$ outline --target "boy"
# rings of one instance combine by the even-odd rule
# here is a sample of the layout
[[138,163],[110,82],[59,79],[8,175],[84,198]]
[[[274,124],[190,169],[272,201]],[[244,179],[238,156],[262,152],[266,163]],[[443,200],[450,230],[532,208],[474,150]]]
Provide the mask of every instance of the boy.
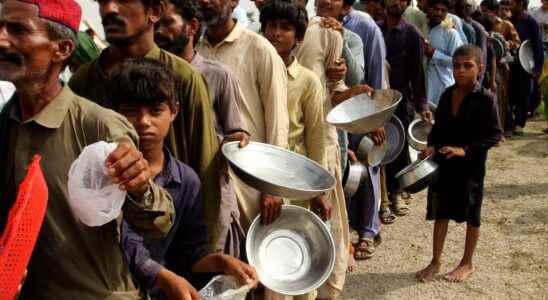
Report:
[[193,273],[218,272],[236,276],[242,283],[249,284],[257,283],[257,275],[252,267],[232,257],[218,253],[208,253],[208,236],[200,190],[200,182],[195,172],[188,166],[174,158],[164,145],[164,141],[179,110],[179,104],[175,99],[179,79],[170,68],[154,60],[140,58],[127,60],[121,63],[111,81],[109,89],[109,98],[113,100],[114,108],[128,119],[136,129],[139,135],[139,146],[150,165],[151,172],[155,182],[166,189],[172,196],[176,213],[176,217],[173,228],[164,239],[145,239],[136,233],[124,222],[122,232],[122,244],[133,275],[142,291],[148,290],[154,298],[164,298],[177,299],[188,296],[196,297],[197,291],[181,276]]
[[481,60],[482,52],[477,46],[466,45],[457,49],[454,54],[453,69],[456,84],[450,87],[443,93],[436,111],[436,121],[428,138],[428,148],[421,153],[422,158],[432,156],[439,165],[440,178],[429,188],[427,206],[427,220],[434,220],[433,257],[431,262],[427,267],[416,274],[417,278],[424,282],[433,280],[435,274],[440,271],[442,250],[447,231],[449,220],[467,223],[467,228],[464,255],[459,265],[444,278],[451,282],[459,282],[468,278],[474,271],[472,259],[479,236],[480,218],[487,151],[501,140],[502,132],[498,124],[497,113],[493,96],[479,84],[478,75],[484,67]]

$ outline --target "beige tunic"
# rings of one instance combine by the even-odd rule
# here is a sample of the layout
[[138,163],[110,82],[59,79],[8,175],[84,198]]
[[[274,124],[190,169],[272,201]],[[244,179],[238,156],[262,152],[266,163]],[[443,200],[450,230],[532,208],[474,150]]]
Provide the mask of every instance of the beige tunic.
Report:
[[[347,267],[349,251],[349,230],[345,199],[342,187],[342,175],[340,161],[340,151],[335,127],[324,121],[324,128],[326,136],[326,161],[327,169],[337,178],[337,185],[330,198],[334,207],[333,208],[331,223],[331,232],[335,242],[336,252],[336,260],[333,273],[324,285],[319,290],[318,298],[341,299]],[[324,112],[325,116],[332,108],[330,96],[334,92],[347,90],[343,82],[328,82],[326,72],[327,68],[334,65],[336,60],[342,56],[343,41],[341,34],[333,30],[320,27],[321,18],[313,18],[310,22],[304,40],[295,51],[300,63],[305,67],[313,71],[319,77],[323,86]]]
[[[240,109],[245,128],[249,131],[254,141],[263,142],[282,147],[287,147],[289,126],[287,104],[287,78],[285,66],[283,62],[272,45],[263,37],[242,27],[237,23],[229,35],[221,42],[213,46],[204,37],[197,46],[197,50],[204,58],[220,61],[236,74],[239,79],[242,96],[238,105]],[[241,212],[242,225],[246,229],[259,212],[260,193],[246,185],[235,176],[233,178]]]

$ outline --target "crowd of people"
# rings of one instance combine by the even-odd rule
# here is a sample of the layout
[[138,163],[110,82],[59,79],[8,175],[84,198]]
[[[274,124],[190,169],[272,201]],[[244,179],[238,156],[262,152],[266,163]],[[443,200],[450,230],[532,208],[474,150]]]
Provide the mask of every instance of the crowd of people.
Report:
[[[396,174],[412,162],[407,147],[391,164],[367,167],[368,177],[353,196],[346,198],[343,188],[349,166],[357,161],[356,150],[364,135],[351,134],[326,123],[326,115],[333,107],[357,95],[389,88],[401,92],[402,100],[394,113],[406,129],[415,118],[434,123],[426,148],[419,158],[434,157],[440,166],[440,179],[428,189],[426,219],[435,220],[432,262],[415,276],[421,281],[431,281],[439,270],[448,220],[467,223],[465,250],[461,263],[444,277],[451,282],[462,282],[473,273],[472,259],[479,232],[487,151],[515,135],[523,135],[526,124],[544,98],[544,112],[548,121],[548,71],[544,71],[544,43],[548,41],[548,0],[529,14],[527,0],[484,0],[479,7],[469,0],[419,0],[415,6],[411,0],[315,0],[315,17],[306,13],[307,0],[254,0],[261,17],[251,21],[235,0],[97,0],[107,42],[101,40],[92,28],[80,33],[82,10],[74,0],[4,0],[0,12],[0,77],[2,94],[0,120],[0,196],[0,233],[3,229],[27,166],[34,154],[40,154],[49,192],[47,213],[19,297],[25,299],[200,299],[197,291],[216,274],[233,275],[243,284],[258,285],[256,270],[245,262],[245,231],[258,215],[267,227],[280,215],[283,203],[304,206],[329,222],[336,252],[334,271],[320,288],[305,295],[287,296],[262,287],[252,293],[259,299],[342,299],[346,275],[355,267],[356,261],[371,258],[382,242],[382,224],[389,225],[408,213],[412,196],[399,190]],[[220,151],[222,144],[235,140],[244,148],[250,141],[266,143],[292,150],[317,162],[336,178],[334,190],[314,199],[285,199],[250,188],[230,170]],[[71,166],[85,147],[98,141],[117,142],[117,147],[104,162],[109,176],[127,195],[121,216],[106,225],[91,228],[81,223],[68,206],[67,177]],[[533,51],[534,68],[527,70],[520,64],[516,51],[527,40]],[[377,146],[386,142],[386,131],[381,127],[367,134]]]

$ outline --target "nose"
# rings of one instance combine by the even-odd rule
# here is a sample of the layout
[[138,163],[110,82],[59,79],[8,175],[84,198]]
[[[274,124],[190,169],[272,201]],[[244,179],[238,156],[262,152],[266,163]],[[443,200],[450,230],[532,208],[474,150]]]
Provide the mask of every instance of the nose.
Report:
[[5,49],[9,48],[10,45],[8,37],[8,33],[5,24],[0,23],[0,49]]
[[143,111],[140,111],[137,118],[137,126],[140,128],[147,128],[151,125],[151,121],[150,117],[148,113]]
[[118,14],[119,10],[118,4],[116,0],[106,0],[104,1],[100,1],[100,7],[101,15],[104,16],[108,15],[112,13]]

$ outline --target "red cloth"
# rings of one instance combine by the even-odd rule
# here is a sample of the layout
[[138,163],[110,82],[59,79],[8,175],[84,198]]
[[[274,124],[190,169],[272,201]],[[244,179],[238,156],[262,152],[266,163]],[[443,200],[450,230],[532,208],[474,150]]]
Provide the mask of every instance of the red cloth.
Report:
[[82,13],[80,5],[73,0],[18,0],[27,3],[36,4],[39,8],[39,16],[44,18],[64,25],[72,29],[76,32],[78,32]]

